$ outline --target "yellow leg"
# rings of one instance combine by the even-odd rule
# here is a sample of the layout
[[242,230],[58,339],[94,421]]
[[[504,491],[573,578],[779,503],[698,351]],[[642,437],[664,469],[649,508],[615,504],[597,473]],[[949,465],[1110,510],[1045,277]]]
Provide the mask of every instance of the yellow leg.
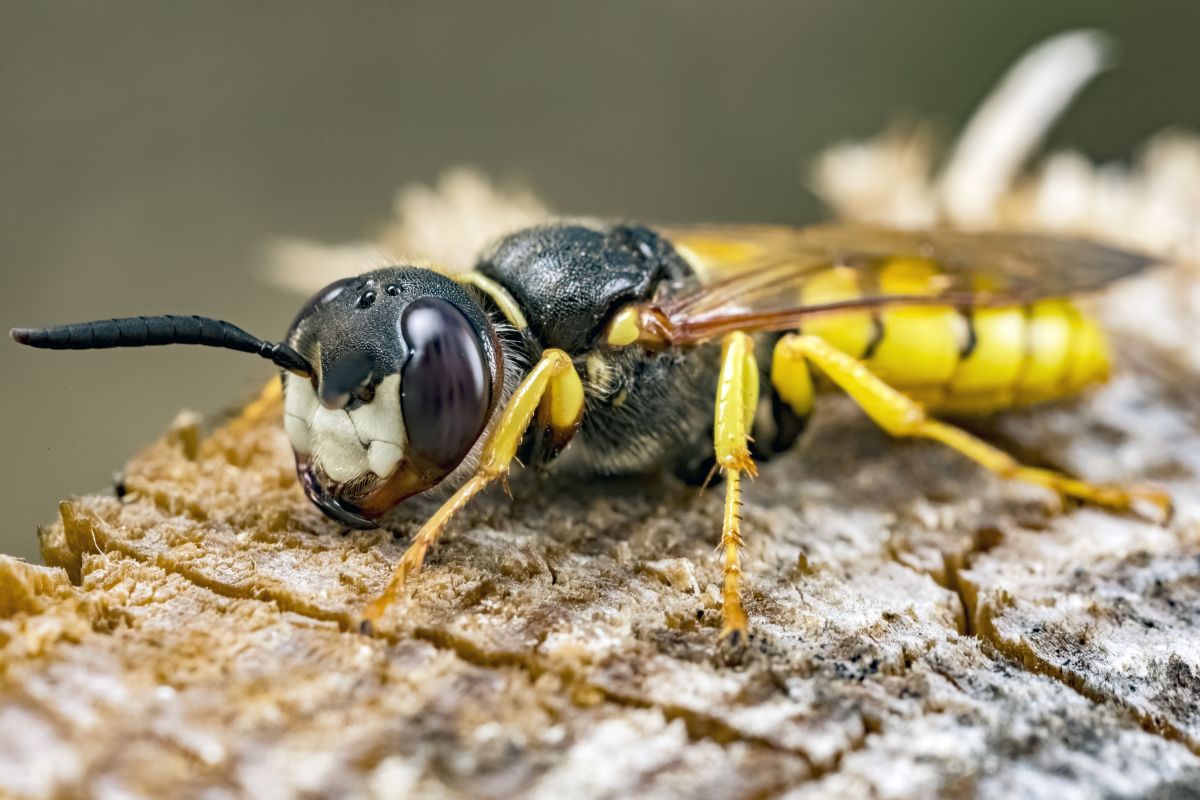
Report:
[[735,332],[726,336],[723,342],[722,359],[715,406],[714,443],[717,465],[723,471],[726,481],[726,494],[721,543],[723,626],[721,637],[731,647],[741,646],[746,640],[748,620],[741,602],[740,587],[742,573],[740,551],[742,545],[740,507],[740,479],[743,472],[756,476],[756,469],[747,446],[758,398],[758,371],[753,352],[753,340],[745,333]]
[[787,369],[789,364],[802,366],[805,360],[818,367],[843,390],[855,400],[871,419],[893,436],[925,438],[941,442],[1002,476],[1046,487],[1063,495],[1117,510],[1138,510],[1144,505],[1154,508],[1162,518],[1169,518],[1171,507],[1169,495],[1151,488],[1105,484],[1090,484],[1053,471],[1025,466],[1003,452],[960,429],[929,418],[920,405],[885,383],[870,371],[866,365],[838,350],[820,337],[793,334],[785,337],[778,342],[773,370]]
[[584,398],[581,381],[566,353],[555,348],[544,352],[539,361],[509,399],[500,419],[484,447],[480,464],[473,476],[450,497],[420,529],[398,563],[384,591],[364,608],[359,628],[369,634],[391,604],[398,598],[408,579],[419,571],[429,548],[438,538],[451,518],[484,488],[497,479],[505,480],[521,440],[535,413],[544,406],[538,417],[547,424],[556,438],[565,439],[577,428],[582,418]]

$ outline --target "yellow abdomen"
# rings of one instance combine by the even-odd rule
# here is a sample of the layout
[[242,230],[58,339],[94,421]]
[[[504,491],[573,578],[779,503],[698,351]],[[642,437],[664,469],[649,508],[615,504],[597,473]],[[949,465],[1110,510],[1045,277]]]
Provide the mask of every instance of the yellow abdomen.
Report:
[[[1021,307],[964,309],[930,306],[863,311],[820,317],[805,323],[801,332],[820,336],[843,352],[865,362],[874,374],[935,412],[958,414],[990,413],[1011,407],[1069,396],[1108,377],[1109,350],[1098,324],[1068,300],[1048,299]],[[936,295],[944,289],[944,279],[933,263],[915,259],[895,259],[879,272],[879,294]],[[854,299],[862,294],[861,275],[850,267],[836,267],[814,275],[804,284],[804,303],[823,303]]]

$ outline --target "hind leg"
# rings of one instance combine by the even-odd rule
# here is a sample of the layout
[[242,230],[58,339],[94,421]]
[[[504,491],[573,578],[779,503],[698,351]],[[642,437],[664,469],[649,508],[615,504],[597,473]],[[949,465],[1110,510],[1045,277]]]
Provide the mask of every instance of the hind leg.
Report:
[[1004,452],[958,428],[928,417],[921,406],[874,375],[865,364],[838,350],[820,337],[795,334],[783,337],[777,345],[773,366],[773,380],[777,386],[802,370],[807,381],[807,362],[817,366],[858,404],[873,421],[893,436],[925,438],[941,442],[1001,476],[1043,486],[1065,496],[1120,511],[1154,510],[1157,517],[1168,519],[1171,512],[1171,499],[1163,492],[1147,487],[1089,483],[1049,470],[1026,466]]

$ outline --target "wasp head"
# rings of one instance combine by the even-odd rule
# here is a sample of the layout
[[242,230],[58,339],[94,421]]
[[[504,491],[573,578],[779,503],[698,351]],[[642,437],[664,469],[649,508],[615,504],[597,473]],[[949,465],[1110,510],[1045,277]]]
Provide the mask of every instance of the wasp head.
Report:
[[484,311],[460,285],[436,272],[415,268],[388,268],[333,283],[316,294],[293,321],[286,342],[313,365],[311,376],[284,373],[285,426],[296,456],[299,477],[309,498],[330,517],[354,527],[374,527],[375,520],[404,499],[438,485],[462,463],[482,434],[499,397],[503,371],[498,338]]

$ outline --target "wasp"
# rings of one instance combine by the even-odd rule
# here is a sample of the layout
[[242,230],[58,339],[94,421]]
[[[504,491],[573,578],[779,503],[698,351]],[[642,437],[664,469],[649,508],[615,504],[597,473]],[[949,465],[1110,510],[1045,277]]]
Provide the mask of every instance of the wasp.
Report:
[[912,231],[851,227],[712,226],[671,229],[625,223],[558,221],[510,233],[483,252],[472,271],[451,276],[420,266],[393,266],[336,282],[319,291],[299,312],[281,344],[262,341],[229,323],[201,317],[153,316],[11,331],[16,342],[40,348],[81,349],[179,344],[212,346],[258,354],[281,368],[286,428],[303,492],[327,516],[352,528],[375,528],[386,513],[413,495],[442,490],[449,496],[414,536],[382,593],[363,608],[361,628],[369,633],[415,573],[455,513],[492,482],[505,482],[514,459],[535,467],[571,457],[585,474],[612,475],[667,470],[699,483],[721,473],[726,489],[719,551],[722,569],[723,641],[736,646],[746,640],[749,622],[741,600],[741,481],[767,459],[795,445],[820,391],[841,390],[890,435],[935,440],[998,474],[1117,511],[1151,508],[1169,515],[1170,498],[1151,487],[1093,484],[1027,465],[945,420],[1068,397],[1107,378],[1110,354],[1100,328],[1071,298],[1139,272],[1152,263],[1148,257],[1085,241],[1031,234]]

